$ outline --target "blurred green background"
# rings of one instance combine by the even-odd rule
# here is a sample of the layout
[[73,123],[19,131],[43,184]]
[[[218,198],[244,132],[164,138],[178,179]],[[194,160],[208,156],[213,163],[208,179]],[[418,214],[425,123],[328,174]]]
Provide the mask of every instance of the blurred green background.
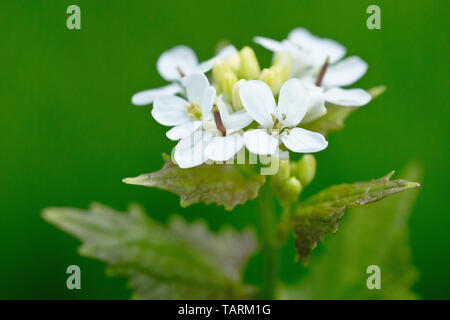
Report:
[[[414,290],[425,299],[450,298],[450,214],[444,202],[448,200],[449,116],[448,96],[449,74],[449,1],[378,1],[304,1],[300,0],[262,1],[229,0],[225,1],[102,1],[98,0],[48,1],[37,0],[19,1],[7,0],[0,3],[1,65],[0,161],[1,231],[0,298],[79,299],[129,298],[130,292],[124,279],[104,276],[104,263],[79,256],[76,252],[78,241],[43,221],[39,211],[46,206],[73,206],[85,208],[93,199],[122,210],[131,202],[140,202],[152,217],[165,221],[170,214],[178,212],[188,219],[204,217],[214,229],[227,223],[239,228],[257,223],[254,200],[230,213],[215,206],[197,205],[181,210],[176,196],[165,192],[121,184],[121,178],[157,170],[162,166],[161,153],[170,151],[173,143],[164,137],[165,128],[150,118],[149,107],[132,107],[130,100],[132,93],[165,84],[154,68],[160,52],[180,43],[192,46],[202,61],[212,56],[217,40],[228,39],[238,47],[251,43],[264,64],[270,61],[270,54],[252,43],[252,37],[257,34],[282,40],[293,27],[302,26],[321,36],[335,39],[348,47],[348,55],[357,54],[369,62],[369,72],[356,86],[364,88],[386,83],[388,89],[383,96],[351,116],[346,123],[346,129],[329,136],[329,148],[318,156],[318,175],[308,192],[313,192],[334,183],[358,181],[382,176],[392,169],[400,170],[412,158],[423,164],[425,173],[422,190],[410,222],[413,259],[421,274]],[[66,290],[66,266],[77,263],[82,269],[82,291]],[[282,257],[282,279],[297,278],[304,267],[292,263],[294,247]],[[66,9],[71,3],[81,6],[82,29],[71,31],[66,28]],[[371,3],[381,6],[381,30],[368,30],[366,9]],[[252,266],[249,278],[257,278],[260,270],[257,260]]]

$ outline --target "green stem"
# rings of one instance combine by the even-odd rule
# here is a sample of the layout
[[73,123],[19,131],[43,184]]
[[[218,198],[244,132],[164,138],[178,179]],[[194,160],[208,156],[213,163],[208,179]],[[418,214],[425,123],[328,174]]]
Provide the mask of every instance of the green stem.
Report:
[[289,219],[290,221],[291,209],[291,203],[286,203],[282,204],[282,212],[280,222],[278,226],[277,235],[277,241],[278,245],[280,245],[284,243],[289,232],[290,228]]
[[259,211],[261,227],[260,238],[260,243],[262,248],[263,260],[263,275],[261,291],[261,299],[274,299],[278,279],[277,264],[277,248],[276,244],[277,230],[277,225],[275,213],[274,198],[272,193],[271,184],[267,181],[260,191],[259,198]]

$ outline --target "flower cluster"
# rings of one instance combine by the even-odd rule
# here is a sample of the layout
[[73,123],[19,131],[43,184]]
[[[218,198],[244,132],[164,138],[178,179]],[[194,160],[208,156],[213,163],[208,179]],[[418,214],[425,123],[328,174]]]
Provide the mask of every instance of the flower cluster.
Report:
[[[363,106],[371,100],[371,96],[363,89],[345,89],[341,87],[350,85],[363,76],[367,69],[367,63],[355,56],[344,58],[347,49],[331,39],[324,39],[313,35],[303,28],[296,28],[289,33],[287,39],[280,41],[255,36],[254,42],[274,52],[271,66],[262,70],[253,50],[247,46],[238,51],[233,45],[224,48],[212,59],[199,63],[196,55],[190,47],[177,46],[163,53],[157,61],[157,69],[162,78],[172,83],[163,87],[140,92],[131,97],[134,105],[144,105],[153,103],[152,116],[163,125],[172,127],[166,134],[169,139],[179,141],[175,148],[174,160],[182,168],[195,167],[207,161],[226,161],[233,158],[244,147],[253,154],[281,157],[288,150],[298,153],[313,153],[325,149],[328,143],[322,134],[303,129],[301,125],[315,120],[327,114],[327,103],[351,107]],[[205,74],[212,70],[209,80]]]

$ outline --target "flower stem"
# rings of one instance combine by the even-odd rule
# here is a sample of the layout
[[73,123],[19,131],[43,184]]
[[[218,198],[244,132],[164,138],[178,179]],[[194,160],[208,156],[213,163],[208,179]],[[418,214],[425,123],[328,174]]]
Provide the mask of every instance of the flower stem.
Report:
[[286,204],[282,204],[282,212],[280,222],[278,225],[277,236],[277,242],[279,245],[285,242],[287,236],[290,228],[289,221],[291,213],[291,203],[284,203]]
[[275,213],[274,198],[272,193],[271,184],[267,181],[260,191],[259,198],[259,211],[261,227],[260,238],[260,243],[262,248],[263,262],[263,275],[261,291],[261,299],[274,299],[278,279],[277,264],[277,248],[276,244],[277,230],[277,225]]

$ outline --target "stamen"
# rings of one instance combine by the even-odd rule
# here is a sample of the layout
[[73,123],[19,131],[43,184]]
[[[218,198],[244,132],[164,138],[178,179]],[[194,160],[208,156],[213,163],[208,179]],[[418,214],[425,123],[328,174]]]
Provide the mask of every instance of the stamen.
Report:
[[327,57],[324,64],[323,65],[319,74],[316,82],[316,86],[321,86],[322,81],[327,68],[329,64],[329,57]]
[[221,118],[220,113],[216,105],[214,104],[213,108],[214,118],[216,125],[217,128],[220,132],[222,136],[225,136],[226,134],[226,130],[224,126]]
[[277,118],[275,114],[272,113],[270,114],[273,122],[275,123],[277,120]]
[[183,78],[185,75],[181,68],[178,66],[176,68],[178,72],[179,73],[181,78]]
[[279,130],[283,127],[283,123],[278,121],[274,124],[273,129],[274,131]]
[[192,103],[189,105],[185,106],[186,109],[189,117],[195,120],[200,120],[202,119],[202,115],[201,108],[197,105],[193,103]]

